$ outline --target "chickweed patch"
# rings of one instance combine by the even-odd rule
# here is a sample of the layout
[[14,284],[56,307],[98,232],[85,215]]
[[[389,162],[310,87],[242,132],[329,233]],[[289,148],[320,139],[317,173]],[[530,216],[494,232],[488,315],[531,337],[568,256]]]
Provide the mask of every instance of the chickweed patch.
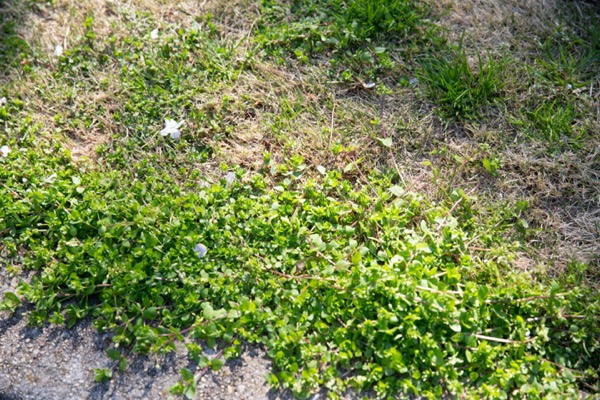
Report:
[[[226,358],[238,355],[241,339],[264,344],[276,365],[269,381],[302,397],[325,385],[334,396],[349,387],[374,390],[377,394],[410,393],[434,397],[449,393],[493,397],[510,394],[576,393],[575,381],[597,379],[594,363],[598,356],[598,298],[587,287],[542,283],[511,272],[507,263],[518,243],[507,246],[502,232],[512,230],[514,216],[521,212],[515,207],[492,225],[478,218],[477,200],[458,190],[451,193],[451,202],[435,204],[390,182],[384,175],[373,172],[370,187],[356,187],[337,172],[327,172],[322,179],[307,178],[301,158],[288,165],[275,166],[269,176],[253,175],[244,183],[223,181],[202,189],[185,190],[167,176],[147,169],[144,177],[77,169],[70,163],[68,151],[37,138],[35,129],[23,128],[24,137],[10,143],[16,150],[2,160],[0,198],[3,206],[0,229],[7,234],[1,248],[5,258],[15,256],[18,248],[28,248],[23,266],[40,271],[30,283],[20,283],[18,293],[36,306],[29,316],[34,325],[48,320],[73,326],[78,320],[90,315],[98,329],[115,331],[113,357],[121,365],[121,351],[130,347],[139,352],[169,352],[184,333],[208,346],[224,345]],[[199,342],[191,342],[188,349],[195,362],[204,363]],[[2,304],[5,309],[15,309],[15,297],[10,294]],[[199,242],[208,249],[201,258],[194,250]],[[473,254],[474,243],[493,251]],[[99,379],[110,378],[110,371],[100,370]],[[277,183],[270,190],[266,178]]]

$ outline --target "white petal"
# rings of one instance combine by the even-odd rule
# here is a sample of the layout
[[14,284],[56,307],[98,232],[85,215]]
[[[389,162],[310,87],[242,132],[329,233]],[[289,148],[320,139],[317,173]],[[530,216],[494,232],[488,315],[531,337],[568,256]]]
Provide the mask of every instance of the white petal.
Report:
[[230,185],[234,182],[235,178],[236,177],[234,172],[228,172],[225,178],[228,185]]
[[158,39],[159,33],[159,32],[158,28],[157,28],[152,31],[151,31],[150,35],[151,39],[155,40]]
[[7,157],[11,150],[8,146],[4,145],[5,146],[0,147],[0,153],[3,157]]
[[61,46],[60,44],[56,46],[54,51],[54,55],[58,57],[62,55],[64,50],[62,44]]
[[166,136],[170,134],[175,129],[177,129],[177,125],[176,122],[170,119],[165,119],[165,128],[160,132],[162,136]]
[[178,139],[181,137],[181,133],[179,129],[179,128],[185,121],[178,122],[174,120],[167,118],[165,118],[165,128],[160,132],[162,136],[172,135],[171,136],[172,139]]
[[195,246],[194,251],[197,255],[199,258],[203,258],[207,253],[207,247],[203,244],[201,243],[199,243]]
[[368,82],[370,83],[365,83],[364,82],[363,87],[367,89],[371,89],[371,88],[375,87],[376,84],[373,82]]
[[5,105],[3,104],[7,103],[7,101],[6,97],[2,97],[1,99],[0,97],[0,106]]
[[50,184],[55,183],[53,182],[57,179],[57,175],[58,174],[54,173],[45,179],[44,180],[45,183],[49,183]]

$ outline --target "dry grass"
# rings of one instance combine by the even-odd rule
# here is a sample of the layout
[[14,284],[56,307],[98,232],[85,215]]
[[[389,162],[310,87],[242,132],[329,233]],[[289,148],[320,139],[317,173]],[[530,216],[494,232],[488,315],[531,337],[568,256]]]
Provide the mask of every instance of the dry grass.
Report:
[[447,29],[449,41],[457,43],[464,33],[474,47],[484,48],[493,51],[502,51],[510,49],[515,49],[512,44],[519,43],[518,51],[534,49],[536,39],[552,30],[556,23],[556,17],[559,10],[558,4],[559,0],[467,0],[463,1],[449,0],[432,3],[437,9],[437,13],[442,16],[440,24]]
[[160,2],[149,0],[133,1],[125,0],[85,0],[81,1],[65,0],[57,0],[52,7],[38,7],[37,12],[25,14],[25,18],[21,28],[22,35],[31,45],[35,45],[50,52],[54,51],[56,45],[61,44],[67,49],[81,37],[84,32],[83,23],[88,16],[93,16],[95,20],[94,30],[100,38],[112,35],[123,37],[138,32],[131,32],[129,23],[137,21],[143,22],[149,20],[155,22],[151,29],[164,27],[174,24],[182,26],[190,26],[197,16],[207,13],[211,5],[206,1],[194,1]]
[[[531,246],[541,250],[536,254],[524,255],[519,263],[530,267],[539,263],[552,266],[546,271],[554,276],[560,274],[573,259],[591,263],[600,269],[600,222],[598,218],[600,207],[600,158],[597,150],[600,146],[598,134],[600,101],[600,74],[585,87],[578,89],[578,100],[589,112],[581,117],[578,124],[592,134],[584,150],[549,153],[546,148],[524,138],[518,127],[511,123],[511,115],[518,115],[529,99],[539,94],[540,88],[534,83],[528,70],[539,55],[539,45],[566,19],[598,14],[599,10],[592,4],[584,2],[563,2],[555,0],[533,1],[518,1],[474,0],[458,1],[448,0],[434,5],[442,17],[440,23],[447,33],[450,43],[459,43],[462,36],[468,53],[487,51],[499,55],[510,54],[511,60],[507,70],[506,107],[490,112],[485,121],[476,124],[448,125],[433,121],[431,137],[439,144],[443,144],[465,158],[477,158],[480,143],[490,143],[494,153],[503,159],[499,175],[483,187],[487,198],[527,199],[531,206],[528,217],[538,229],[537,242]],[[444,175],[453,177],[459,186],[471,182],[476,172],[468,168],[458,172],[456,164],[438,156],[439,167]]]

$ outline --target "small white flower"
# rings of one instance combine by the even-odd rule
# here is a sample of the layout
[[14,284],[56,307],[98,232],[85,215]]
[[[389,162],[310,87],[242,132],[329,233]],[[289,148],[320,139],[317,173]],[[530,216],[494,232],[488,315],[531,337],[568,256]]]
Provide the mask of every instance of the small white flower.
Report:
[[412,78],[409,80],[409,84],[412,86],[416,85],[419,81],[418,78]]
[[60,57],[63,53],[64,50],[62,44],[61,46],[60,44],[55,47],[54,54],[55,56]]
[[171,138],[174,139],[179,139],[181,135],[179,128],[183,125],[184,121],[178,122],[174,120],[169,119],[165,119],[165,128],[160,132],[162,136],[166,136],[170,134]]
[[153,30],[152,30],[150,34],[151,39],[156,40],[158,39],[159,35],[159,29],[157,28]]
[[7,103],[7,101],[6,97],[2,97],[1,99],[0,97],[0,106],[1,106]]
[[572,85],[571,84],[567,84],[566,86],[567,90],[571,90],[572,89]]
[[2,155],[2,157],[7,157],[11,150],[8,146],[4,145],[1,147],[0,148],[0,155]]
[[53,173],[53,174],[46,178],[45,178],[43,182],[46,183],[53,184],[57,178],[57,174],[55,173]]
[[194,248],[194,252],[196,253],[199,258],[203,258],[207,253],[207,248],[204,244],[200,243],[198,243]]
[[234,172],[228,172],[225,178],[226,181],[228,185],[231,185],[234,181],[236,176]]

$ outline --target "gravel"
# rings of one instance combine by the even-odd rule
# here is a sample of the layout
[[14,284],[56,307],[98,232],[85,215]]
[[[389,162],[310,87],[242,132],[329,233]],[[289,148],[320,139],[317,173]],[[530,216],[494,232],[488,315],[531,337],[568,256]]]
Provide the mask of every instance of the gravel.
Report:
[[[180,379],[180,368],[195,368],[189,362],[184,345],[179,346],[177,351],[166,356],[148,355],[134,355],[129,360],[129,368],[123,373],[116,371],[109,382],[95,383],[95,368],[112,368],[114,362],[107,357],[105,352],[111,345],[111,335],[98,333],[89,319],[83,320],[71,329],[61,326],[46,324],[40,327],[28,327],[26,313],[30,306],[21,306],[13,316],[7,312],[0,312],[0,400],[131,399],[171,399],[168,389]],[[266,383],[265,377],[272,366],[263,349],[252,345],[243,345],[241,357],[228,361],[218,372],[208,371],[198,380],[196,399],[201,400],[237,399],[242,400],[265,399],[291,399],[290,393],[273,391]],[[20,278],[8,276],[4,267],[0,264],[0,300],[6,291],[14,291]],[[207,352],[209,357],[216,352]]]
[[[134,356],[125,374],[116,371],[111,382],[99,383],[94,381],[96,368],[110,368],[114,363],[104,353],[111,345],[110,335],[98,334],[89,319],[79,323],[72,329],[50,325],[39,327],[28,327],[26,318],[21,311],[13,316],[0,315],[0,400],[35,399],[164,399],[169,398],[169,388],[179,380],[181,368],[187,367],[193,370],[194,366],[190,365],[183,345],[176,352],[166,356]],[[209,371],[198,380],[196,399],[284,399],[292,396],[270,390],[265,381],[265,375],[270,371],[270,362],[260,347],[245,345],[241,357],[227,362],[223,368],[216,372]]]

